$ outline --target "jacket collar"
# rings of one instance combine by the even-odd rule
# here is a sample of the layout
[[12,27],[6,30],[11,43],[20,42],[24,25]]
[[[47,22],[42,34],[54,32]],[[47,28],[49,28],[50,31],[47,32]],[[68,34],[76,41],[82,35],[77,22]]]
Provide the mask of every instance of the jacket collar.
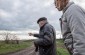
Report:
[[73,4],[75,3],[73,2],[69,2],[63,10],[63,12],[64,14],[66,10]]

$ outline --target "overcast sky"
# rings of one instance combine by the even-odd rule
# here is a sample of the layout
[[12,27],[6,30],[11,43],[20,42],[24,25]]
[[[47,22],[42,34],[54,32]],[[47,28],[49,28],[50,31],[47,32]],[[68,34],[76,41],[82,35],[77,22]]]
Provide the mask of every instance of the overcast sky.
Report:
[[[59,19],[61,17],[62,13],[57,10],[54,5],[54,0],[0,0],[0,30],[26,30],[31,29],[38,30],[39,28],[36,22],[38,19],[38,18],[43,17],[47,17],[49,22],[49,23],[53,25],[58,32],[60,30]],[[74,0],[74,2],[83,7],[85,7],[85,0]]]

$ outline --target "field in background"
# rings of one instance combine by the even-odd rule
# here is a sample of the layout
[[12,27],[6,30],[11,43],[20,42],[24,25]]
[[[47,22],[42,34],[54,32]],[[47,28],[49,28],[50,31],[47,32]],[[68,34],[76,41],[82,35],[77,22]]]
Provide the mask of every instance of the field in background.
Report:
[[58,55],[70,55],[64,45],[63,40],[57,40],[56,44],[57,42],[57,51]]
[[4,42],[0,42],[0,54],[5,54],[11,52],[15,52],[26,48],[31,46],[32,45],[32,41],[22,41],[21,43],[17,44],[5,44]]
[[[21,43],[17,44],[5,44],[4,42],[0,42],[0,54],[6,54],[6,53],[19,51],[29,47],[33,45],[32,43],[34,42],[31,41],[22,41]],[[69,55],[69,54],[63,43],[63,40],[58,40],[56,41],[57,45],[57,49],[58,55]]]

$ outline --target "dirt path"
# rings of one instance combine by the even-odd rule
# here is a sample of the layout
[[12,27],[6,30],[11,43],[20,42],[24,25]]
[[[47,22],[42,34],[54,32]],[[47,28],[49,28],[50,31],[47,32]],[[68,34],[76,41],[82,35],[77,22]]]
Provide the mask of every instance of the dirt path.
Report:
[[27,48],[21,51],[15,53],[9,54],[6,55],[37,55],[39,54],[35,53],[34,48],[35,50],[34,46],[29,47],[31,48]]

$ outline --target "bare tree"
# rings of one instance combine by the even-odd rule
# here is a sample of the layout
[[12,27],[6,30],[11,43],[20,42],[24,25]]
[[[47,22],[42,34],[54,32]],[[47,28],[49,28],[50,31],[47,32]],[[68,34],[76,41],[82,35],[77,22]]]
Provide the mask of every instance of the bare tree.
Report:
[[13,33],[12,38],[11,40],[13,45],[14,42],[15,44],[19,44],[19,38],[15,35]]
[[19,44],[19,39],[15,34],[7,32],[6,32],[2,33],[2,34],[6,44],[12,43],[13,44]]
[[10,33],[5,33],[4,37],[5,36],[4,38],[5,40],[5,43],[9,44],[9,37]]

